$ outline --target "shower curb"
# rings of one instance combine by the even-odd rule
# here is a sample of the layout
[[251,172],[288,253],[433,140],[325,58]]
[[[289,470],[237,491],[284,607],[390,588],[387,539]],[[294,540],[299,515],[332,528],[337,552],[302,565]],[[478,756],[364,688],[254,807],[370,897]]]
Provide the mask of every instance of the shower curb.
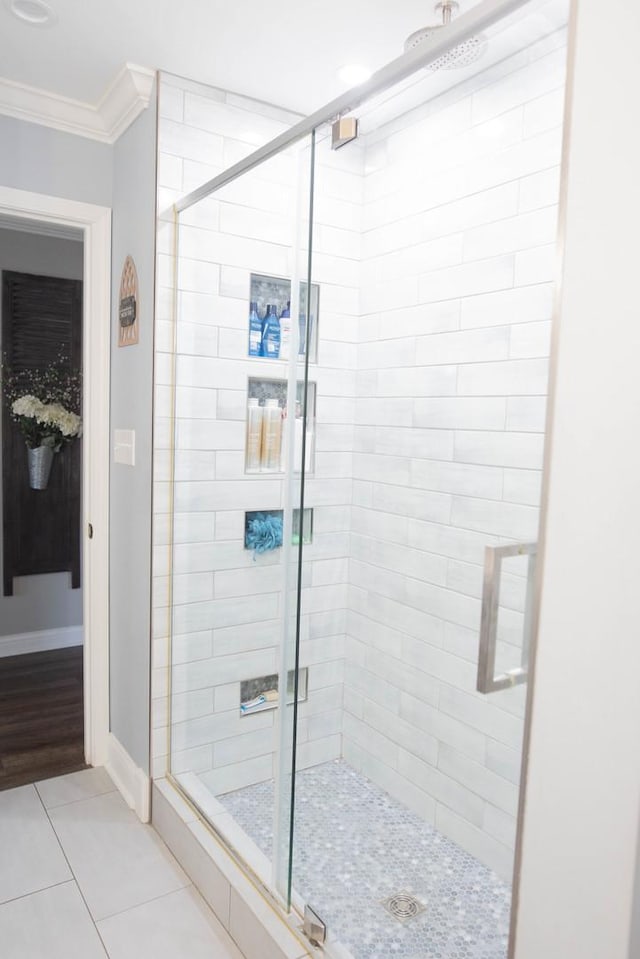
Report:
[[322,951],[314,948],[304,938],[296,917],[289,918],[264,896],[235,861],[215,835],[168,779],[158,779],[153,782],[151,823],[221,923],[247,959],[306,959],[323,955]]

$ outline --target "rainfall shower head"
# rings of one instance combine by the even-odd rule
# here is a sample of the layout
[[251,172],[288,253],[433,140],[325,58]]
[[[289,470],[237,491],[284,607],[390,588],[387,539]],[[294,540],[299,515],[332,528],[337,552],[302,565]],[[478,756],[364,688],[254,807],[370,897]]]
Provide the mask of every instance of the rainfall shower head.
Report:
[[[441,69],[456,69],[468,66],[474,63],[484,54],[487,44],[485,34],[477,34],[453,47],[429,65],[428,69],[435,71]],[[442,22],[426,26],[412,33],[405,42],[404,48],[406,52],[420,45],[450,23],[452,18],[458,12],[459,4],[453,0],[442,0],[434,6],[436,14],[440,15]]]

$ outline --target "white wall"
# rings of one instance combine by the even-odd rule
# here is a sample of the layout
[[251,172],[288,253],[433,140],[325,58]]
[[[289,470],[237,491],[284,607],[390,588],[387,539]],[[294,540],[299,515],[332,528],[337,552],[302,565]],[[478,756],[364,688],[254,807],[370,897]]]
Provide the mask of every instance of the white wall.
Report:
[[[505,878],[512,873],[525,697],[525,687],[482,696],[475,691],[485,546],[537,540],[551,310],[566,48],[562,29],[433,100],[366,136],[360,337],[356,399],[350,607],[345,682],[344,757]],[[498,669],[519,666],[525,593],[524,564],[518,559],[504,565]]]
[[[295,163],[281,156],[262,170],[186,213],[180,233],[180,273],[177,333],[173,588],[173,772],[200,772],[215,794],[273,776],[274,713],[239,718],[240,681],[278,672],[282,608],[282,557],[280,552],[255,559],[244,547],[244,510],[280,508],[283,500],[282,477],[248,477],[243,473],[247,376],[286,377],[285,364],[247,359],[249,272],[291,276]],[[342,669],[346,606],[352,422],[345,413],[353,404],[356,321],[357,263],[351,267],[351,290],[345,270],[329,284],[330,262],[316,279],[322,282],[320,362],[312,367],[311,378],[318,383],[320,427],[316,439],[315,477],[307,484],[307,505],[314,508],[314,541],[306,553],[301,666],[309,666],[310,699],[300,707],[299,763],[306,766],[341,755]],[[158,684],[154,688],[155,768],[163,770],[166,746],[166,701],[162,683],[169,625],[169,486],[173,371],[168,358],[171,350],[172,228],[165,211],[169,202],[288,127],[296,117],[261,104],[164,76],[160,92],[160,215],[158,293],[154,558],[154,629]]]
[[637,224],[640,217],[640,130],[631,119],[640,86],[640,8],[615,0],[603,20],[598,5],[583,0],[575,5],[577,19],[563,225],[564,259],[558,324],[541,605],[524,820],[515,959],[561,959],[578,956],[588,959],[636,959],[639,948],[630,946],[640,798],[640,731],[639,554],[640,401]]
[[[111,414],[110,541],[110,729],[141,770],[149,770],[150,684],[150,605],[151,557],[152,422],[154,315],[156,117],[155,99],[114,145],[113,235],[112,248]],[[135,259],[139,284],[139,343],[132,346],[118,348],[118,305],[121,269],[128,253]],[[113,429],[135,430],[135,466],[113,463]]]
[[[0,596],[0,636],[12,636],[38,631],[82,625],[82,589],[71,589],[70,573],[57,573],[28,577],[19,577],[14,580],[14,594],[10,597]],[[83,280],[83,246],[81,242],[4,228],[0,228],[0,275],[5,270]],[[2,492],[0,488],[0,512],[2,508]],[[2,567],[2,555],[0,550],[0,570]]]
[[[175,374],[178,384],[175,398],[172,354],[174,347],[174,257],[173,201],[203,183],[253,147],[242,139],[256,122],[258,142],[264,142],[287,125],[281,117],[256,116],[241,97],[236,104],[223,93],[161,73],[159,91],[157,313],[154,431],[153,629],[154,644],[153,705],[153,775],[163,775],[167,767],[168,729],[167,670],[172,613],[169,607],[170,540],[175,539],[174,601],[176,605],[172,713],[175,732],[172,768],[175,773],[210,771],[213,767],[213,743],[216,738],[216,685],[218,710],[225,706],[225,684],[237,701],[243,656],[234,664],[232,654],[225,659],[224,685],[212,673],[216,510],[197,493],[203,490],[210,501],[216,473],[216,450],[205,442],[194,443],[200,429],[214,426],[219,392],[212,378],[221,324],[223,342],[244,310],[238,299],[221,297],[219,264],[207,261],[207,227],[216,233],[218,209],[209,202],[186,218],[188,224],[201,224],[200,234],[187,227],[196,249],[183,259],[179,317],[180,336]],[[180,496],[172,516],[170,451],[174,441],[173,427],[174,403],[183,445],[197,448],[180,450],[175,459]],[[274,596],[260,597],[246,622],[262,618],[266,636],[275,634],[277,601]],[[215,617],[220,634],[219,651],[224,648],[223,630],[228,629],[231,640],[252,648],[240,610],[224,625]],[[236,402],[227,405],[224,430],[242,432],[219,458],[231,456],[245,445]],[[241,515],[229,502],[217,525],[217,536],[240,538]],[[276,672],[274,649],[259,656],[255,665]],[[235,567],[251,559],[234,542]],[[238,709],[232,718],[241,734]],[[226,607],[245,605],[227,598]],[[268,567],[273,557],[265,557],[260,568]],[[209,615],[198,615],[207,602]],[[267,747],[269,772],[271,776],[271,752]],[[193,496],[183,503],[190,488]],[[272,620],[264,612],[268,605]]]

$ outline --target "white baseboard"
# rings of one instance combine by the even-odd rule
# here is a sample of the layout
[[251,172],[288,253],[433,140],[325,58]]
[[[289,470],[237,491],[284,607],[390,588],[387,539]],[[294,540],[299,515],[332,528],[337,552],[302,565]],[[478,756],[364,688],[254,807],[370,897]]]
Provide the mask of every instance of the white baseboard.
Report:
[[79,625],[10,635],[0,636],[0,657],[11,656],[83,645],[83,627]]
[[106,769],[117,788],[131,809],[135,811],[141,822],[146,823],[150,821],[150,791],[151,785],[149,777],[137,765],[119,741],[113,734],[109,732]]

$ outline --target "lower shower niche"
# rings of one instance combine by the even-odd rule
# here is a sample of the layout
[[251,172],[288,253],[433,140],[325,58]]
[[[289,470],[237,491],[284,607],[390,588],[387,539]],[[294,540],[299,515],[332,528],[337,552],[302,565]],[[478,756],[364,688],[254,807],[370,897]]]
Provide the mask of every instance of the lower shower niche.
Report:
[[[277,708],[279,704],[279,678],[277,674],[273,674],[242,681],[240,685],[240,711],[242,716]],[[297,702],[303,702],[307,700],[308,678],[308,668],[299,669],[297,697]],[[290,705],[294,702],[295,682],[295,673],[292,669],[288,674],[286,704]]]
[[[246,549],[253,550],[256,555],[271,551],[280,547],[283,539],[283,510],[248,511],[245,514],[245,537],[244,544]],[[303,520],[302,541],[305,546],[311,544],[313,539],[313,508],[305,508],[303,512]],[[293,509],[291,540],[292,545],[300,545],[300,509]]]

